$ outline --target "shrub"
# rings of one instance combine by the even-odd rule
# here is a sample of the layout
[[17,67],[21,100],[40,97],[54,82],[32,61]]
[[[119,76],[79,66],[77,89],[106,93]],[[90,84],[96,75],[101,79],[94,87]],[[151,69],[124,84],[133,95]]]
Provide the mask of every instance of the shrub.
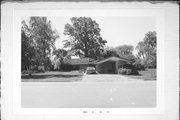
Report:
[[67,64],[62,64],[61,66],[61,70],[64,71],[71,71],[72,70],[72,66],[71,66]]
[[118,74],[129,75],[139,75],[139,72],[138,71],[134,69],[121,68],[118,70]]
[[131,70],[130,72],[130,69],[122,68],[120,68],[118,72],[120,74],[125,74],[123,75],[130,74]]

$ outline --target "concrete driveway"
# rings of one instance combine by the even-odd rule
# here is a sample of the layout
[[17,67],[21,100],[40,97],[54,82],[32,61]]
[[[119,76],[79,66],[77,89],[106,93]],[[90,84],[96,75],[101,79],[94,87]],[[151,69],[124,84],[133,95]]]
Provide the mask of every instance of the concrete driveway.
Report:
[[81,82],[115,82],[130,81],[143,81],[139,79],[134,79],[126,77],[122,75],[116,74],[88,74],[84,75]]

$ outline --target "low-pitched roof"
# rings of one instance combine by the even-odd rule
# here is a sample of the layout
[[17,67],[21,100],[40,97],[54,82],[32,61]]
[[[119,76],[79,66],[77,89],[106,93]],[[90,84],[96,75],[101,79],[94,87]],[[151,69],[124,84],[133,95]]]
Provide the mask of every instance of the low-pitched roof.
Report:
[[88,58],[79,58],[77,59],[68,59],[64,60],[64,63],[72,65],[85,65],[90,63],[92,61]]
[[109,61],[123,61],[129,63],[133,61],[124,58],[118,57],[111,56],[113,57],[106,58],[102,60],[97,60],[95,61],[89,58],[85,58],[71,59],[65,59],[62,61],[66,64],[73,65],[83,65],[94,64],[98,64]]
[[116,57],[113,56],[108,58],[98,61],[94,63],[97,64],[103,63],[109,61],[114,61],[114,62],[118,61],[122,61],[130,63],[131,61],[127,59],[118,57]]

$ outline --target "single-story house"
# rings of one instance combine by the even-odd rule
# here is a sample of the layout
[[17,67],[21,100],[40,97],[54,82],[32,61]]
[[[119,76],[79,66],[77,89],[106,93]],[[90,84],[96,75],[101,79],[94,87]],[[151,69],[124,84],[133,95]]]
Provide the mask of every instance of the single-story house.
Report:
[[116,74],[118,73],[118,69],[122,67],[122,65],[127,64],[131,64],[132,61],[121,57],[116,57],[112,56],[114,57],[110,57],[100,60],[93,60],[89,58],[84,58],[68,59],[64,59],[63,61],[64,65],[65,66],[61,68],[64,70],[76,70],[85,69],[89,66],[93,66],[95,67],[97,72],[101,74]]
[[78,58],[74,59],[64,59],[63,62],[66,68],[64,69],[76,70],[85,69],[89,66],[91,65],[91,67],[94,63],[93,64],[92,59],[88,58]]
[[132,61],[124,58],[118,57],[113,57],[115,56],[104,59],[98,61],[94,63],[96,67],[96,71],[101,74],[118,74],[118,69],[122,67],[123,64],[131,64]]

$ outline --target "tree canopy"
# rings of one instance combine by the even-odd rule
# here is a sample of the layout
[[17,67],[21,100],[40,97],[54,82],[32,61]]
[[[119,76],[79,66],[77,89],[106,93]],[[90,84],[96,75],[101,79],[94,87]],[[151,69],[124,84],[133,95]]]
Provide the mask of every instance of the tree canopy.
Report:
[[117,47],[115,47],[115,49],[116,51],[119,56],[122,57],[129,59],[132,59],[130,60],[135,59],[135,56],[133,54],[134,47],[131,45],[121,45]]
[[100,30],[99,25],[95,20],[93,20],[89,17],[73,17],[69,20],[71,20],[71,23],[68,23],[65,25],[64,34],[69,36],[69,38],[68,40],[64,40],[64,47],[68,47],[72,50],[73,50],[77,51],[74,53],[79,56],[87,57],[92,58],[97,58],[104,49],[103,49],[105,45],[107,42],[108,41],[104,40],[103,39],[100,35],[101,28]]
[[30,41],[28,37],[25,33],[25,31],[21,30],[21,38],[22,42],[21,47],[22,51],[21,49],[22,60],[21,65],[22,63],[22,69],[30,69],[30,66],[33,61],[34,61],[35,55],[35,49],[33,45],[32,41]]
[[58,49],[53,51],[53,55],[56,55],[58,57],[66,57],[68,53],[68,51],[64,50],[66,49],[60,48]]
[[[22,37],[21,39],[22,43],[22,56],[26,56],[26,57],[22,57],[22,64],[26,63],[30,66],[33,59],[33,63],[37,65],[37,66],[43,64],[45,67],[46,68],[49,63],[47,62],[51,61],[49,59],[50,54],[52,49],[55,49],[54,43],[59,36],[57,33],[57,31],[52,29],[51,25],[51,21],[49,19],[48,21],[46,17],[30,17],[27,23],[24,19],[22,22],[22,33],[21,31]],[[31,62],[27,62],[27,60],[28,59],[32,61]],[[29,56],[29,54],[33,54],[32,55]],[[26,59],[24,58],[28,58]],[[33,50],[33,53],[32,52]]]
[[119,45],[121,46],[113,47],[107,47],[103,50],[105,51],[101,53],[101,58],[105,58],[113,56],[126,58],[127,59],[131,60],[135,59],[135,56],[133,54],[134,47],[130,45]]
[[105,47],[103,52],[101,52],[99,59],[102,59],[114,56],[119,57],[119,55],[118,55],[116,50],[115,49],[115,48],[107,46],[108,47]]
[[143,64],[147,67],[157,68],[156,67],[156,41],[157,43],[156,32],[154,31],[148,31],[150,32],[146,33],[144,38],[142,42],[141,40],[138,44],[136,48],[138,51],[138,57],[142,59],[142,64]]

